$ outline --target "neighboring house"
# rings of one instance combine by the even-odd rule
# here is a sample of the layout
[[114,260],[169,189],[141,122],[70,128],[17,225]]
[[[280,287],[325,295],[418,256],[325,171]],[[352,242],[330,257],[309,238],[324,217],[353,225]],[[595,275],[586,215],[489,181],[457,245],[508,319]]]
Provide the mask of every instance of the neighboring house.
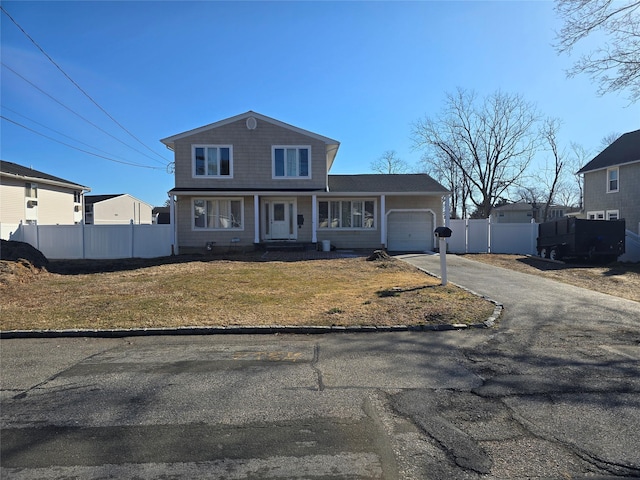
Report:
[[443,197],[448,201],[449,191],[426,174],[404,175],[328,175],[340,145],[337,141],[250,111],[243,114],[166,138],[161,141],[175,153],[175,187],[170,192],[176,228],[177,244],[181,252],[200,251],[208,246],[249,246],[282,241],[309,245],[329,242],[338,248],[385,248],[401,251],[424,251],[434,248],[433,228],[444,224]]
[[98,225],[101,224],[152,224],[152,206],[128,194],[114,194],[110,195],[85,195],[85,223]]
[[43,172],[14,163],[2,160],[0,164],[0,223],[7,224],[18,224],[22,222],[26,224],[36,223],[46,225],[65,225],[82,223],[83,217],[83,205],[84,193],[90,191],[90,188]]
[[153,221],[154,224],[171,224],[170,217],[170,207],[166,206],[161,207],[154,207],[152,211]]
[[[544,204],[535,204],[523,202],[514,203],[497,206],[492,209],[491,217],[493,222],[498,223],[530,223],[533,219],[537,223],[543,222],[544,208]],[[560,205],[550,205],[548,212],[548,217],[547,221],[551,221],[568,215],[576,211],[574,208]]]
[[584,175],[584,197],[583,202],[586,218],[610,220],[615,219],[624,219],[628,230],[640,234],[640,129],[623,135],[605,149],[576,173]]

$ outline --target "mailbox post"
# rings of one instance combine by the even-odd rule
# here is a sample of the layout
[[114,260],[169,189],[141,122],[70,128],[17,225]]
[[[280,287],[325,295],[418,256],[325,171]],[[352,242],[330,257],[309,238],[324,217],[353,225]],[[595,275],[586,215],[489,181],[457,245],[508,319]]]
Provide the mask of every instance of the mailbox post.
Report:
[[446,255],[446,249],[447,251],[446,240],[447,238],[451,237],[452,231],[449,227],[437,227],[434,232],[435,237],[439,238],[440,268],[441,266],[441,281],[443,286],[447,285],[447,278]]

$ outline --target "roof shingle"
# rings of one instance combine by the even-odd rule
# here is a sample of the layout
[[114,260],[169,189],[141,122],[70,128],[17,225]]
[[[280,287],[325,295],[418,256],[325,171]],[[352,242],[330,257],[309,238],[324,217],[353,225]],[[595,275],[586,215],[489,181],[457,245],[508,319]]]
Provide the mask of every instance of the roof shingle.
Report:
[[606,168],[617,165],[640,161],[640,130],[630,132],[626,133],[621,136],[577,172],[578,174]]

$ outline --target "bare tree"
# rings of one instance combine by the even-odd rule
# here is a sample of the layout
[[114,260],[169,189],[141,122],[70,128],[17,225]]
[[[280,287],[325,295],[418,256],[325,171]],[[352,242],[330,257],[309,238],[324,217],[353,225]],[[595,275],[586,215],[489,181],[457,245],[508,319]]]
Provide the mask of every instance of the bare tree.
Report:
[[542,221],[549,221],[549,208],[554,203],[557,192],[561,185],[564,172],[565,165],[564,161],[565,153],[559,146],[557,137],[561,122],[557,119],[546,119],[542,127],[542,134],[552,155],[551,167],[548,161],[543,171],[543,175],[539,177],[546,190],[546,197],[542,215]]
[[617,140],[622,135],[616,132],[611,132],[603,137],[601,140],[600,144],[602,151]]
[[565,205],[576,205],[581,209],[583,205],[583,179],[577,172],[591,160],[592,154],[581,145],[574,142],[575,143],[571,143],[570,152],[567,158],[568,167],[572,174],[572,181],[568,182],[567,187],[567,191],[563,194],[573,200],[570,202],[566,200]]
[[629,99],[632,104],[640,98],[640,0],[556,0],[555,10],[564,23],[557,35],[556,50],[560,53],[570,53],[573,47],[581,40],[597,32],[603,34],[606,41],[602,46],[580,57],[567,73],[571,77],[584,72],[599,83],[599,94],[624,90],[628,88],[630,92]]
[[420,169],[429,174],[448,189],[451,193],[451,218],[467,218],[467,206],[469,199],[469,192],[470,190],[468,181],[459,167],[448,155],[441,151],[436,151],[433,156],[423,155],[420,164]]
[[469,198],[476,208],[476,216],[489,217],[494,204],[523,174],[536,150],[539,140],[539,133],[535,127],[538,120],[538,115],[534,106],[524,100],[521,96],[504,93],[499,91],[480,100],[474,92],[459,89],[453,94],[447,94],[444,107],[438,116],[424,118],[415,122],[411,131],[415,148],[423,150],[435,158],[447,158],[459,169],[469,186]]
[[409,164],[397,156],[397,152],[393,150],[387,150],[382,156],[376,160],[371,162],[370,167],[372,171],[383,174],[394,174],[407,173],[409,170]]

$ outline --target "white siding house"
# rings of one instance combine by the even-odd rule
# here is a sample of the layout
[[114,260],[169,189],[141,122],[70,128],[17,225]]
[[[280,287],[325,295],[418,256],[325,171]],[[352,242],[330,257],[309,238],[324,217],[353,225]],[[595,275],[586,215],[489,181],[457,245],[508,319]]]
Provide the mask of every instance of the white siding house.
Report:
[[88,224],[93,224],[97,225],[102,224],[152,224],[152,213],[153,207],[146,203],[128,194],[115,194],[113,195],[87,195],[85,198],[85,222]]
[[90,191],[90,188],[49,174],[7,161],[0,161],[0,223],[4,224],[35,223],[46,225],[65,225],[82,223],[83,218],[83,210],[84,193]]

